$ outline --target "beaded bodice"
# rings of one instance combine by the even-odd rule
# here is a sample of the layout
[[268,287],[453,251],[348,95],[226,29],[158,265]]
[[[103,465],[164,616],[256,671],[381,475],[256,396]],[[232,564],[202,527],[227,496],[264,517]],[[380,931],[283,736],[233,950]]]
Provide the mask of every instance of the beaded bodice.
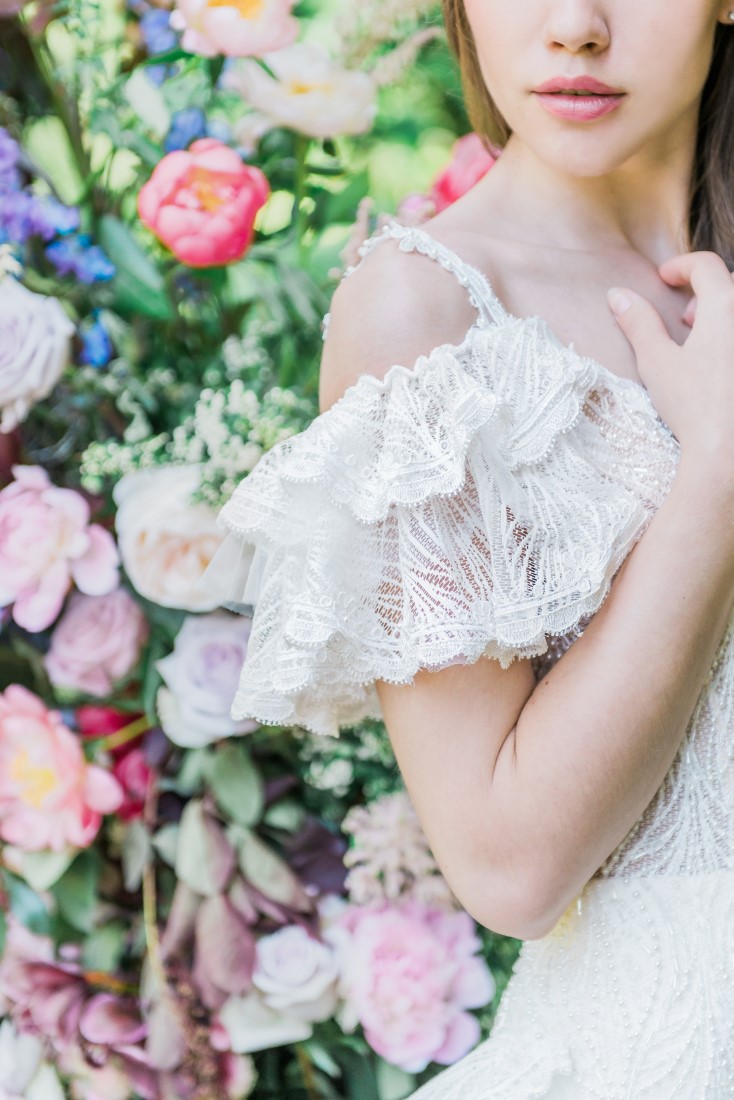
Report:
[[[361,246],[359,262],[386,239],[440,263],[464,285],[478,316],[460,343],[441,345],[411,365],[394,364],[381,381],[366,374],[304,432],[272,449],[240,485],[219,516],[228,537],[209,571],[232,579],[220,600],[235,608],[255,604],[256,613],[233,715],[332,733],[367,716],[381,717],[374,681],[410,682],[416,670],[495,656],[505,668],[515,658],[530,658],[539,680],[578,638],[607,595],[615,574],[669,491],[678,461],[678,445],[641,384],[618,376],[559,340],[544,319],[515,317],[504,308],[484,275],[422,229],[389,222]],[[734,869],[734,649],[723,639],[682,745],[658,792],[630,833],[596,873],[598,877],[669,875]]]

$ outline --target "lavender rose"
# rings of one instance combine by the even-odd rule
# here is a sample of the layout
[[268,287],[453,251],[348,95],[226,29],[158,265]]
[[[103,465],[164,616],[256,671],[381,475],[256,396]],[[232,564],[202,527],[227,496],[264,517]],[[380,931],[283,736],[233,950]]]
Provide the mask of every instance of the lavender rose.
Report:
[[72,593],[65,610],[54,630],[45,663],[51,681],[56,687],[73,689],[97,696],[107,696],[115,683],[133,669],[148,634],[147,622],[141,608],[124,588],[118,588],[107,595],[94,596]]
[[230,717],[230,709],[236,690],[240,671],[245,658],[251,622],[248,618],[223,611],[217,611],[205,615],[188,617],[177,635],[172,653],[155,664],[166,685],[158,691],[157,705],[162,727],[169,738],[176,744],[187,747],[201,746],[220,738],[253,731],[257,724],[249,720],[236,721]]
[[60,377],[69,359],[71,337],[76,330],[57,299],[34,293],[12,278],[5,276],[0,283],[0,432],[7,433],[26,417],[32,405],[47,395]]

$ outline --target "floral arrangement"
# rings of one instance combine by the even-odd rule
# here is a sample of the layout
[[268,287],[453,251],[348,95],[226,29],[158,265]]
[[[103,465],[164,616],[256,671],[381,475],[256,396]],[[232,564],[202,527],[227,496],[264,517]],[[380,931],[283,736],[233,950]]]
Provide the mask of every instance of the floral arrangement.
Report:
[[396,1100],[473,1047],[488,1030],[517,945],[478,928],[447,888],[403,788],[385,729],[370,722],[335,739],[233,719],[229,712],[248,642],[250,618],[214,607],[196,583],[222,540],[216,511],[268,449],[304,427],[314,415],[322,320],[335,282],[388,203],[369,167],[384,148],[409,148],[415,112],[401,106],[401,80],[428,72],[425,133],[443,136],[419,191],[393,181],[398,217],[414,224],[453,201],[490,168],[494,158],[466,128],[435,6],[425,0],[374,0],[351,8],[280,0],[248,4],[208,0],[0,0],[0,672],[0,1100],[225,1100],[279,1096]]

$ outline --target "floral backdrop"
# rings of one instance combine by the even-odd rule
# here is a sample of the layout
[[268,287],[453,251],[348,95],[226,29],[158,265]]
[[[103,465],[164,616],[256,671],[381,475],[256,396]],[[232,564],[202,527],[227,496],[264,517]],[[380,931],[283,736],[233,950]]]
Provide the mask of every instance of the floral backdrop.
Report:
[[232,720],[229,713],[251,621],[209,604],[195,584],[224,536],[216,522],[218,508],[267,450],[314,418],[323,321],[334,287],[362,241],[390,215],[416,225],[464,193],[494,162],[466,123],[457,75],[435,6],[425,0],[127,0],[0,0],[0,1075],[0,1100],[207,1100],[255,1098],[398,1100],[487,1036],[518,945],[479,928],[454,898],[433,859],[405,791],[383,726],[371,722],[333,738]]

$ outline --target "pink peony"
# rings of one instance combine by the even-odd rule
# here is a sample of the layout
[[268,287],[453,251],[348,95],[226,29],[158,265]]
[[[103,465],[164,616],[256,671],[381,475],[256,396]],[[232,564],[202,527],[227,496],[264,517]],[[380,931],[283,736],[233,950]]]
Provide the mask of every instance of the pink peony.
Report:
[[227,264],[241,258],[249,248],[253,237],[255,216],[269,198],[270,190],[266,176],[256,167],[244,164],[236,153],[226,145],[212,138],[204,138],[193,142],[188,151],[178,150],[163,157],[138,195],[138,213],[143,223],[184,263],[195,268]]
[[182,45],[184,49],[205,56],[262,56],[268,51],[283,49],[297,39],[299,28],[298,20],[290,14],[296,0],[178,0],[170,19],[171,27],[183,31]]
[[0,696],[0,838],[26,851],[49,849],[60,851],[67,845],[79,848],[89,847],[97,834],[104,814],[115,812],[122,802],[123,792],[117,780],[101,767],[86,763],[77,737],[63,724],[58,712],[49,710],[38,697],[20,685],[12,684]]
[[147,621],[139,605],[124,588],[118,588],[107,594],[95,597],[73,592],[62,616],[54,630],[45,663],[51,681],[56,687],[73,689],[97,696],[107,695],[117,681],[129,673],[136,663],[148,633]]
[[471,189],[495,163],[502,150],[496,147],[491,154],[487,151],[477,133],[469,133],[458,139],[453,145],[451,162],[435,179],[429,194],[435,205],[436,212],[439,213]]
[[72,490],[54,487],[43,467],[16,465],[11,468],[16,480],[0,492],[0,607],[13,605],[13,618],[18,625],[31,632],[43,630],[55,620],[73,580],[81,591],[91,595],[106,594],[117,586],[119,556],[112,536],[99,525],[89,523],[89,505],[80,494]]
[[361,1022],[368,1042],[379,1055],[409,1073],[421,1072],[431,1061],[449,1065],[462,1057],[475,1045],[481,1035],[477,1018],[465,1010],[486,1005],[494,994],[495,984],[486,963],[476,953],[480,946],[473,920],[466,912],[448,913],[411,900],[399,906],[350,907],[323,932],[338,948],[341,961],[340,992],[344,999],[341,1023],[348,1030]]

